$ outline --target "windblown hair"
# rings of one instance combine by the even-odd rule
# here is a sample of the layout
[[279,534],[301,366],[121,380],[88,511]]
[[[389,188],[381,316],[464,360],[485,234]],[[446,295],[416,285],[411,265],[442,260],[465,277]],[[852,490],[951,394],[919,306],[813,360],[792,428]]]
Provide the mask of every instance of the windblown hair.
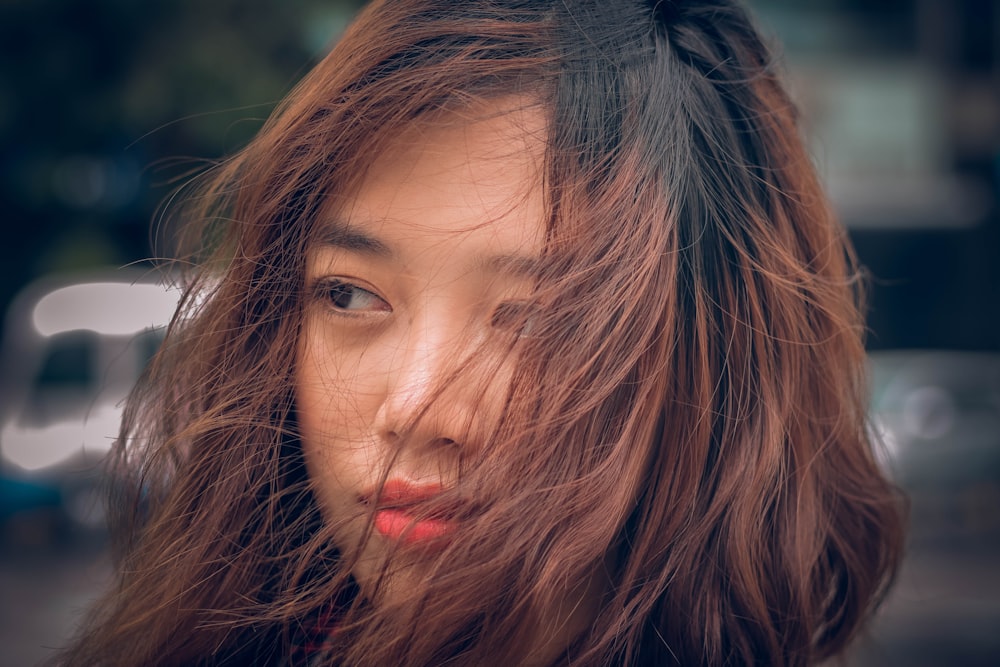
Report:
[[[559,596],[600,567],[609,589],[588,629],[567,647],[559,665],[810,665],[841,652],[873,611],[896,571],[902,550],[901,500],[875,463],[867,427],[859,276],[846,236],[834,219],[801,141],[796,116],[771,57],[744,9],[731,0],[382,0],[364,10],[328,57],[301,82],[248,147],[218,168],[184,211],[205,254],[159,355],[130,399],[114,456],[114,509],[120,541],[118,579],[63,660],[80,665],[282,664],[319,622],[331,665],[519,664]],[[464,463],[459,487],[475,490],[480,512],[430,564],[420,587],[380,606],[358,594],[350,576],[353,545],[335,545],[319,512],[303,462],[294,401],[295,353],[303,322],[305,256],[322,230],[321,210],[349,194],[390,140],[418,120],[504,96],[529,99],[545,110],[546,270],[537,280],[538,311],[509,351],[518,358],[503,416]]]

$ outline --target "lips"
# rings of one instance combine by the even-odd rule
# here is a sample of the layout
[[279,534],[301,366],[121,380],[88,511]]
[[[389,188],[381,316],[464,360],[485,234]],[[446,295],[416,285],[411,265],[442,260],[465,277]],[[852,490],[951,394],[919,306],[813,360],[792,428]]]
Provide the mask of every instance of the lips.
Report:
[[374,527],[380,534],[403,545],[424,545],[441,542],[455,530],[455,521],[450,515],[442,516],[428,516],[422,509],[430,501],[442,493],[441,485],[417,485],[401,480],[388,480],[379,493],[374,492],[366,496],[367,503],[376,498],[375,504]]

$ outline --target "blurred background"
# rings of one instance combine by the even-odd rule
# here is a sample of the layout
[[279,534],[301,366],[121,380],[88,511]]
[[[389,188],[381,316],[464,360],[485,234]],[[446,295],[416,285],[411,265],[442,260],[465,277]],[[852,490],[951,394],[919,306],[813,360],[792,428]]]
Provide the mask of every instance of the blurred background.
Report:
[[[123,396],[159,342],[175,297],[148,260],[171,253],[170,230],[158,224],[162,205],[186,175],[235,150],[254,134],[273,106],[329,47],[361,2],[328,0],[4,0],[0,5],[0,210],[5,240],[0,245],[0,608],[0,667],[36,664],[67,638],[83,609],[107,581],[106,538],[97,490],[101,457],[109,445]],[[977,0],[751,0],[765,31],[777,37],[822,177],[872,279],[869,318],[873,425],[886,443],[886,465],[912,498],[909,555],[898,585],[848,665],[1000,665],[1000,274],[1000,1]]]

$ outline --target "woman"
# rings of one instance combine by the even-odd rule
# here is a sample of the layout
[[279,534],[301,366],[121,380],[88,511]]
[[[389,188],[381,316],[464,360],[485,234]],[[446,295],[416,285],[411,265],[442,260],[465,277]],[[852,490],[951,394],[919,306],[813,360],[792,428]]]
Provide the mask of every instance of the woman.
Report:
[[209,247],[161,353],[129,402],[114,463],[129,483],[115,501],[122,540],[118,581],[64,659],[71,664],[616,665],[807,665],[841,652],[884,594],[901,556],[900,498],[875,465],[865,423],[862,330],[851,252],[825,201],[799,137],[795,112],[744,9],[733,2],[465,0],[388,0],[367,7],[328,57],[299,85],[246,150],[219,168],[189,210],[197,247]]

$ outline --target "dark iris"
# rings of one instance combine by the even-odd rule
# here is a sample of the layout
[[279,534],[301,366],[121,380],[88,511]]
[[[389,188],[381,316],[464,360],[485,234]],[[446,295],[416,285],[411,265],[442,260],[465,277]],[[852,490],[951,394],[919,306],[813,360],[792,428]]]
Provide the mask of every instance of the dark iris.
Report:
[[328,297],[334,306],[343,309],[349,309],[358,289],[354,286],[344,283],[336,283],[328,287]]
[[496,308],[491,317],[491,325],[498,328],[509,330],[521,336],[531,335],[533,327],[533,320],[537,318],[538,304],[528,301],[511,301],[500,303]]
[[319,296],[330,303],[335,309],[345,311],[378,310],[386,309],[383,301],[378,296],[371,292],[355,285],[337,280],[321,283],[318,290]]

